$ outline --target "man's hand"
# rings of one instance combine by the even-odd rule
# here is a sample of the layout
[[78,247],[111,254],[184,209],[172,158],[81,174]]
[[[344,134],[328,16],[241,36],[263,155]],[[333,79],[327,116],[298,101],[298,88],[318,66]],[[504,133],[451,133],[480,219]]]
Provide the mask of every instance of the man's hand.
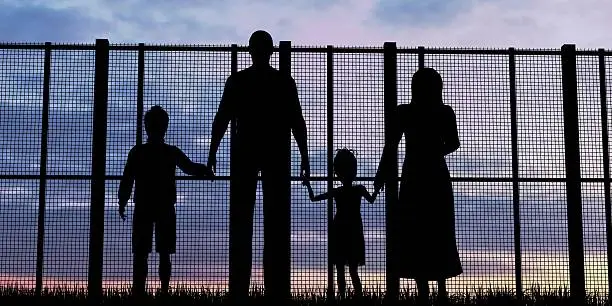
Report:
[[310,183],[309,178],[302,176],[302,185],[308,187],[310,187]]
[[308,159],[306,158],[304,159],[302,159],[301,166],[300,176],[301,176],[306,179],[309,179],[310,177],[310,164]]
[[213,176],[214,176],[216,171],[216,156],[214,155],[209,155],[207,163],[207,166],[211,174],[208,175]]
[[126,220],[125,211],[125,205],[121,205],[120,203],[119,208],[119,214],[122,220],[124,221]]
[[384,190],[384,180],[382,176],[381,175],[377,175],[375,178],[374,183],[374,189],[375,194],[377,194],[382,190]]

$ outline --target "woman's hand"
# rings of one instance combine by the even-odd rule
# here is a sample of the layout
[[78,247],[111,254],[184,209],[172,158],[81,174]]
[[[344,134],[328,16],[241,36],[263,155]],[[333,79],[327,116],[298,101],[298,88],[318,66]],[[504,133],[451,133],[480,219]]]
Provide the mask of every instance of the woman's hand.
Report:
[[374,193],[377,194],[381,191],[384,190],[384,180],[382,176],[383,175],[377,175],[374,180]]

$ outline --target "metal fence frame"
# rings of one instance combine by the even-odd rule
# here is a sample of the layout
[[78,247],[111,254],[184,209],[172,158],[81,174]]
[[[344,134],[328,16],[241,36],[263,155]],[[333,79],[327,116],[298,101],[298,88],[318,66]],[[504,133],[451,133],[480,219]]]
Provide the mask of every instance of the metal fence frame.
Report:
[[[565,45],[559,50],[482,49],[398,48],[395,42],[385,42],[383,48],[305,47],[293,47],[289,41],[282,41],[275,49],[279,54],[281,70],[290,70],[292,52],[313,53],[322,53],[327,55],[327,158],[328,164],[327,177],[314,177],[313,180],[326,181],[328,189],[333,186],[333,101],[334,80],[333,65],[334,53],[379,53],[384,55],[384,91],[385,139],[388,139],[390,114],[398,103],[397,72],[397,54],[417,54],[419,67],[425,67],[425,56],[435,54],[494,54],[507,56],[509,71],[508,87],[510,92],[512,171],[512,178],[485,178],[453,177],[454,182],[512,182],[513,206],[516,292],[520,297],[524,292],[521,278],[520,197],[519,182],[560,182],[566,184],[568,220],[568,235],[570,278],[570,290],[573,296],[585,297],[585,279],[582,216],[581,182],[604,182],[606,246],[608,264],[612,261],[612,237],[610,191],[610,177],[608,139],[608,123],[606,88],[606,73],[605,56],[612,56],[612,51],[603,50],[576,50],[575,45]],[[99,296],[102,292],[102,275],[104,224],[104,205],[105,181],[120,178],[106,174],[106,134],[107,118],[109,50],[129,50],[138,51],[137,127],[137,144],[142,142],[142,129],[145,52],[150,51],[222,51],[231,53],[231,72],[237,72],[237,53],[248,50],[243,46],[190,46],[168,45],[110,45],[107,39],[97,39],[95,45],[39,44],[0,44],[0,49],[31,49],[44,50],[44,72],[40,171],[40,175],[0,175],[0,179],[32,179],[39,180],[38,230],[36,268],[36,292],[41,293],[43,286],[43,272],[46,189],[47,181],[57,179],[80,179],[91,180],[91,193],[88,290],[90,296]],[[566,178],[527,178],[519,176],[517,111],[515,59],[516,55],[560,55],[562,60],[563,104]],[[93,127],[92,175],[47,175],[47,143],[49,124],[49,87],[51,71],[51,55],[54,50],[95,50],[95,73]],[[580,166],[576,55],[598,56],[599,64],[603,158],[603,178],[581,178]],[[398,294],[399,282],[392,268],[393,251],[387,243],[386,277],[387,289],[390,294]],[[397,202],[397,184],[386,184],[386,225],[388,229],[392,221],[390,217]],[[333,267],[328,263],[328,296],[334,296]],[[607,265],[608,295],[612,293],[612,265]],[[397,163],[386,180],[397,183]],[[327,203],[329,221],[332,217],[332,200]],[[228,180],[229,177],[219,176],[212,180]],[[371,180],[373,177],[362,177],[357,180]],[[393,238],[387,230],[387,240]]]

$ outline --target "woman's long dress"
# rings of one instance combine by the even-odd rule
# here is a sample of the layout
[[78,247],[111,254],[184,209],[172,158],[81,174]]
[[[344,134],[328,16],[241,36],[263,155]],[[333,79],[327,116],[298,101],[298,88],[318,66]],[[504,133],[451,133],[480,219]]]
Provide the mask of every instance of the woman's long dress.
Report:
[[409,104],[398,106],[398,126],[405,135],[406,143],[405,157],[402,168],[398,207],[398,230],[396,243],[398,271],[400,277],[416,279],[440,280],[456,276],[462,273],[462,269],[456,243],[453,189],[442,148],[445,137],[457,137],[448,133],[456,133],[454,113],[451,107],[442,105],[419,105]]

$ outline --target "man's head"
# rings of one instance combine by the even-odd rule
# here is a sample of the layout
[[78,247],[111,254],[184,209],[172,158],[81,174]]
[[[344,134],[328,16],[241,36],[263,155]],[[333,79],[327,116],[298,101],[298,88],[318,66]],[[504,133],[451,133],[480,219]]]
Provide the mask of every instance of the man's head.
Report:
[[249,52],[251,55],[252,60],[255,65],[259,65],[261,64],[268,65],[271,56],[273,52],[273,40],[271,36],[267,31],[259,30],[254,32],[251,36],[249,40]]
[[150,140],[157,141],[163,140],[168,127],[169,121],[169,117],[167,112],[159,105],[154,105],[151,109],[147,111],[144,117],[145,130]]

